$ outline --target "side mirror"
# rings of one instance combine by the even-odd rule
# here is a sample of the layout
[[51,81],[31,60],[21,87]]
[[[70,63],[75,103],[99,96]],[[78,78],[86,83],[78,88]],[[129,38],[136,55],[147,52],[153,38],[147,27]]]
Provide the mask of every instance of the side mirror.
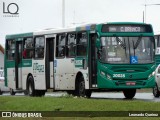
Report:
[[87,60],[85,59],[83,59],[83,69],[87,69]]

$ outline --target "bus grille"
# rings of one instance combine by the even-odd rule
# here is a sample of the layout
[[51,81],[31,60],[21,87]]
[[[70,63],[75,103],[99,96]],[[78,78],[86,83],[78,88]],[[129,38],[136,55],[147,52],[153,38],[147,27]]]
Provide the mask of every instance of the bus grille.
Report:
[[147,68],[149,67],[142,66],[144,67],[138,66],[114,66],[110,69],[114,72],[129,72],[127,73],[133,72],[131,73],[138,72],[145,72],[150,69]]

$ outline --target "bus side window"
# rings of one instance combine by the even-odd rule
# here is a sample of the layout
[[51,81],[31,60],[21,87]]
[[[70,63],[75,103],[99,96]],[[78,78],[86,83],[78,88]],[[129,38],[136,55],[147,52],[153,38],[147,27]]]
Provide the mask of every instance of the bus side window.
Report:
[[23,54],[23,59],[29,59],[33,58],[33,54],[34,50],[33,45],[33,38],[25,38],[24,40],[23,51],[22,56]]
[[78,33],[77,36],[77,56],[86,56],[87,50],[87,33],[85,32],[81,33]]
[[7,60],[13,60],[15,56],[15,41],[13,40],[8,40],[7,43],[7,48],[6,46],[7,54]]
[[66,40],[65,35],[66,34],[62,34],[57,36],[56,45],[56,57],[64,57],[65,55],[65,38]]
[[44,58],[44,37],[36,37],[35,40],[35,58]]
[[69,57],[74,57],[76,52],[76,34],[74,33],[69,33],[67,37],[66,50],[66,56]]

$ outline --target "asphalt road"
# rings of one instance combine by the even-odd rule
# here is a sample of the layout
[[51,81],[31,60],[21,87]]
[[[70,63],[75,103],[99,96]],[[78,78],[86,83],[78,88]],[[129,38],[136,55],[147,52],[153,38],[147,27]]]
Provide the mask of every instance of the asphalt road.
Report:
[[[113,100],[111,99],[116,100],[125,100],[125,98],[122,92],[112,93],[114,92],[102,92],[104,93],[100,92],[98,93],[94,92],[93,94],[92,92],[91,99],[109,99]],[[154,94],[150,92],[148,93],[136,93],[135,97],[132,99],[135,100],[150,101],[156,102],[160,102],[160,97],[158,98],[156,98],[152,95]],[[45,96],[58,97],[68,94],[65,92],[47,92],[45,95]],[[15,97],[18,96],[24,96],[24,94],[22,93],[16,93]],[[1,96],[10,96],[10,95],[9,93],[5,93],[2,95],[0,95]]]

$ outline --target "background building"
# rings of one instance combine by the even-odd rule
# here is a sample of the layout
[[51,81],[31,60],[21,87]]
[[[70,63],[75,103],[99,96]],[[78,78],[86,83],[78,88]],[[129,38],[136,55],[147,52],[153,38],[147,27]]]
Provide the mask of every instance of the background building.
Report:
[[0,69],[3,69],[4,67],[4,49],[2,45],[0,45]]

